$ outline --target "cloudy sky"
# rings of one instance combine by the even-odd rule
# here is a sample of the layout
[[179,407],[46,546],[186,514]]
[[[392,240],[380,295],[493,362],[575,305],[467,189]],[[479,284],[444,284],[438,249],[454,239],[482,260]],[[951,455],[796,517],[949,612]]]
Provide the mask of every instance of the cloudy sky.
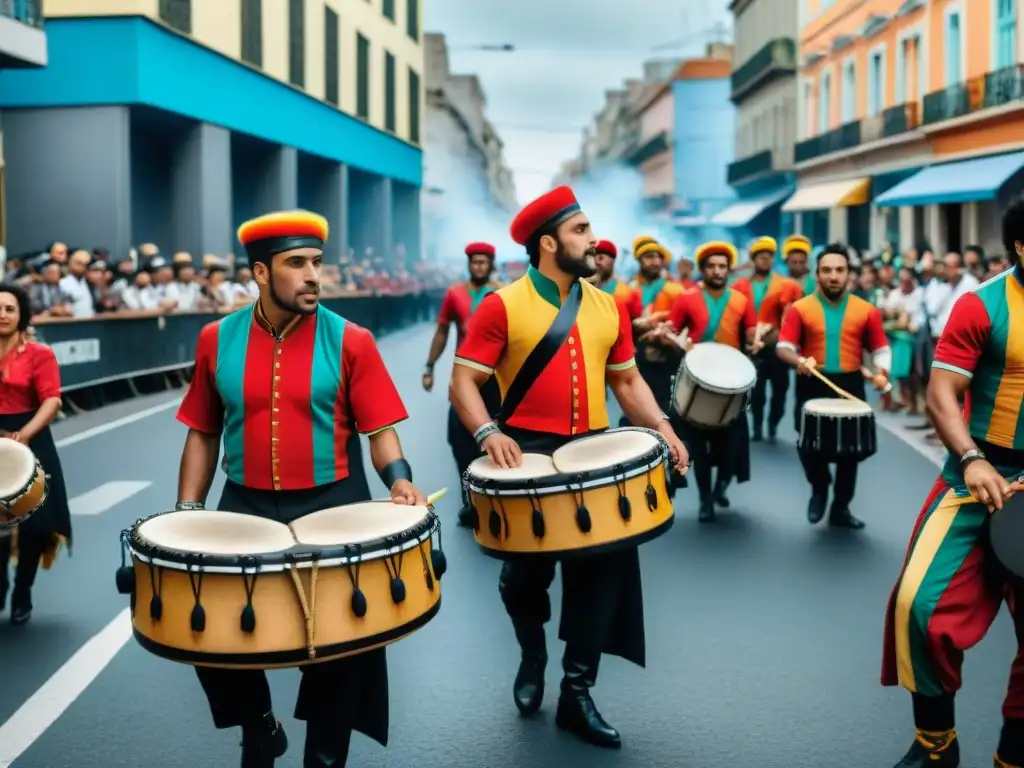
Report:
[[[453,72],[478,75],[487,94],[487,113],[505,142],[507,159],[515,175],[518,197],[522,203],[547,190],[560,164],[578,153],[582,129],[602,106],[604,90],[618,86],[625,78],[640,76],[643,59],[657,57],[684,57],[701,53],[705,30],[728,18],[726,0],[607,0],[425,0],[425,30],[447,35]],[[517,48],[513,53],[473,50],[477,46],[511,44]]]

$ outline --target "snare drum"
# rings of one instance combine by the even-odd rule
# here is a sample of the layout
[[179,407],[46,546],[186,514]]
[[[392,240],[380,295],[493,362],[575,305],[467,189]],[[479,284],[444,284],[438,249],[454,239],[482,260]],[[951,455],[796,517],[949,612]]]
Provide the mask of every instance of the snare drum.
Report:
[[44,504],[48,491],[48,477],[32,451],[27,447],[16,441],[8,438],[0,438],[0,528],[9,528],[25,521]]
[[874,414],[868,403],[838,398],[815,398],[807,401],[802,408],[799,449],[830,461],[845,459],[864,460],[874,455],[877,450],[877,434]]
[[667,446],[659,434],[650,430],[628,427],[579,438],[558,449],[553,455],[523,454],[521,467],[503,470],[485,456],[474,461],[466,471],[465,484],[474,509],[473,524],[476,540],[487,554],[500,559],[536,556],[588,555],[641,544],[663,534],[673,523],[673,510],[666,483]]
[[370,502],[327,509],[304,516],[289,525],[249,515],[206,510],[161,513],[141,520],[121,537],[134,563],[118,572],[118,589],[131,594],[134,635],[142,647],[163,658],[199,666],[260,669],[301,666],[365,652],[394,642],[424,626],[439,611],[443,552],[430,549],[434,534],[440,534],[439,520],[430,508],[398,505],[388,502]]
[[719,428],[727,426],[737,419],[745,410],[750,393],[756,385],[757,371],[750,359],[742,352],[730,346],[714,342],[705,342],[696,345],[685,355],[676,375],[672,395],[673,408],[685,421],[703,428]]

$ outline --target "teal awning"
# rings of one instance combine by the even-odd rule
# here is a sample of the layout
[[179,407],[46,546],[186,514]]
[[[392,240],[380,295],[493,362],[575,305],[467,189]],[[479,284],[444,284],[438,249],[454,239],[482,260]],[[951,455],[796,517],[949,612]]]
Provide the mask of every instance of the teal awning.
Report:
[[984,157],[932,166],[924,169],[882,194],[873,201],[877,207],[902,207],[987,201],[996,199],[1000,191],[1024,166],[1024,151],[1008,154]]

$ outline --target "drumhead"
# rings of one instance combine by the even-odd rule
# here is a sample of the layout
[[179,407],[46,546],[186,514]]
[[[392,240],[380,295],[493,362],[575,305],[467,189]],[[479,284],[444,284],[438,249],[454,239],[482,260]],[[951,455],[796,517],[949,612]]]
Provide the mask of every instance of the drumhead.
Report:
[[807,401],[804,405],[804,410],[809,413],[823,415],[844,416],[873,414],[872,408],[867,403],[849,400],[845,398],[815,398]]
[[551,476],[557,474],[552,458],[541,454],[523,453],[519,467],[505,469],[500,467],[491,460],[489,456],[483,456],[473,461],[468,468],[468,477],[482,480],[506,481],[511,482],[535,479]]
[[27,447],[12,439],[6,438],[0,438],[0,498],[8,499],[23,491],[36,473],[36,461],[34,453]]
[[682,365],[691,378],[697,383],[710,390],[723,393],[737,393],[746,391],[753,387],[757,380],[757,370],[749,358],[742,352],[727,345],[714,342],[705,342],[695,345],[685,356]]
[[568,474],[591,471],[635,461],[644,455],[659,450],[660,442],[656,436],[648,431],[634,428],[621,429],[583,437],[573,441],[555,451],[551,459],[558,472]]
[[371,501],[325,509],[304,516],[292,522],[290,527],[298,544],[326,548],[362,544],[402,534],[419,525],[427,519],[429,512],[427,507],[401,505],[388,501]]
[[251,515],[215,510],[189,510],[166,513],[150,518],[139,525],[134,535],[143,542],[164,550],[172,550],[186,553],[235,556],[258,555],[280,552],[295,547],[295,540],[287,525]]

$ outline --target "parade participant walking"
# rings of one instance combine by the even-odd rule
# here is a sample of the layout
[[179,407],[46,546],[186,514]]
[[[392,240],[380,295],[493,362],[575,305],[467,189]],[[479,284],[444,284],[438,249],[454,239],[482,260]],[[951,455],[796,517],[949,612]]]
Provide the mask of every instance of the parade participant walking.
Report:
[[616,278],[614,272],[618,250],[614,243],[607,240],[600,240],[596,247],[595,265],[597,270],[593,282],[601,290],[611,295],[618,301],[625,305],[634,318],[639,316],[639,304],[636,300],[637,295],[628,284]]
[[[1024,351],[1011,340],[1024,324],[1024,276],[1019,261],[1024,249],[1024,203],[1018,202],[1005,212],[1002,223],[1004,244],[1014,267],[961,296],[954,305],[936,346],[927,393],[928,414],[949,453],[939,477],[928,495],[912,532],[908,553],[887,609],[881,684],[902,687],[911,693],[916,732],[914,742],[896,768],[956,768],[960,763],[959,737],[955,728],[955,696],[961,686],[964,651],[976,645],[984,638],[1006,600],[1015,626],[1018,648],[1002,709],[1003,726],[994,764],[995,768],[1019,768],[1024,765],[1024,619],[1021,608],[1024,595],[1018,586],[1005,583],[993,566],[985,532],[990,509],[1001,509],[1012,491],[1010,485],[1024,473],[1024,433],[1019,416],[1024,379]],[[967,397],[966,416],[960,400]]]
[[[818,370],[840,388],[863,400],[866,391],[861,369],[865,351],[870,353],[874,368],[879,372],[874,383],[877,388],[884,389],[891,364],[891,353],[879,309],[848,292],[850,264],[845,246],[833,243],[818,256],[816,274],[820,290],[795,302],[785,316],[777,345],[777,354],[782,361],[796,368],[799,374],[796,384],[795,425],[799,433],[804,404],[811,399],[837,397],[836,392],[810,373],[811,369]],[[849,508],[855,494],[858,463],[856,459],[848,458],[837,461],[834,487],[827,460],[800,449],[799,456],[812,491],[807,514],[811,524],[819,522],[825,513],[830,485],[833,489],[833,499],[829,514],[829,525],[854,529],[864,528],[864,523],[852,515]]]
[[653,391],[659,405],[665,410],[669,409],[672,378],[675,372],[675,360],[654,337],[654,332],[658,325],[666,321],[673,303],[686,289],[679,283],[662,275],[672,260],[670,255],[659,243],[647,243],[636,250],[635,257],[639,263],[640,271],[633,286],[639,297],[641,316],[632,323],[637,335],[637,363],[640,373]]
[[[437,320],[437,327],[431,342],[425,370],[422,377],[423,388],[428,392],[432,391],[434,384],[434,366],[446,347],[452,323],[456,328],[457,345],[463,341],[469,319],[485,296],[501,286],[492,277],[495,266],[496,251],[494,246],[485,242],[472,242],[466,246],[465,253],[469,262],[469,281],[450,286],[443,298]],[[459,421],[454,409],[450,407],[447,430],[447,439],[461,479],[473,460],[480,456],[480,450],[472,436]],[[490,413],[496,413],[500,399],[497,385],[492,379],[482,390]],[[464,487],[462,493],[462,505],[458,517],[459,525],[467,528],[470,524],[471,508]]]
[[[727,285],[728,276],[738,257],[737,251],[731,244],[717,241],[703,244],[696,249],[694,257],[702,278],[700,287],[685,293],[676,300],[670,312],[669,324],[675,334],[686,336],[692,343],[713,342],[727,345],[741,351],[753,340],[756,324],[753,302],[742,292]],[[750,479],[749,433],[746,421],[741,415],[732,425],[718,429],[703,429],[679,419],[672,419],[689,449],[700,499],[699,518],[702,523],[715,520],[715,505],[726,508],[730,505],[726,492],[733,478],[742,483]],[[712,486],[712,467],[717,467],[715,482]]]
[[[561,186],[526,206],[511,224],[512,239],[525,246],[530,260],[528,274],[485,299],[474,316],[456,358],[450,396],[460,418],[495,463],[503,467],[519,467],[523,451],[549,454],[576,437],[609,428],[605,397],[608,384],[632,423],[658,430],[668,443],[673,462],[684,473],[688,465],[687,452],[636,369],[629,318],[610,296],[585,281],[594,275],[597,239],[570,188]],[[644,666],[645,648],[642,591],[637,548],[562,561],[563,599],[560,636],[566,643],[556,725],[595,745],[616,748],[621,744],[619,733],[602,718],[591,697],[602,653],[617,655]],[[523,653],[514,685],[514,703],[526,715],[542,706],[547,652],[544,625],[552,616],[548,591],[556,570],[554,560],[506,561],[501,572],[499,590]],[[497,424],[491,417],[478,391],[491,375],[496,375],[504,398]]]
[[762,441],[764,434],[764,413],[769,383],[771,388],[771,397],[767,423],[768,443],[776,442],[778,427],[784,414],[791,373],[790,368],[777,357],[775,349],[784,314],[792,303],[802,298],[803,292],[798,283],[777,273],[774,268],[778,246],[772,237],[760,237],[749,246],[754,275],[738,279],[731,287],[745,294],[752,303],[758,322],[768,329],[760,338],[765,347],[754,359],[758,370],[757,382],[751,396],[750,404],[752,435],[753,441]]
[[[189,428],[181,460],[177,509],[203,509],[212,482],[223,436],[226,483],[216,509],[267,517],[285,524],[314,511],[371,499],[358,435],[368,435],[372,462],[395,504],[426,505],[425,497],[412,485],[412,473],[393,427],[408,416],[371,333],[318,303],[322,252],[328,235],[327,221],[317,215],[299,211],[270,214],[242,224],[237,235],[249,258],[260,295],[257,302],[203,328],[198,340],[194,375],[177,417]],[[345,766],[353,729],[387,745],[389,713],[386,657],[384,648],[304,667],[294,717],[307,722],[304,768]],[[264,671],[195,667],[217,728],[242,727],[242,768],[271,768],[288,747],[284,731],[273,713],[270,690]]]
[[804,296],[809,296],[818,289],[816,274],[810,269],[810,256],[812,245],[809,239],[802,235],[797,234],[789,237],[782,243],[783,258],[790,278],[800,286]]
[[9,587],[9,566],[11,560],[17,559],[10,603],[10,623],[21,626],[30,620],[33,608],[32,589],[40,564],[45,570],[53,566],[62,544],[71,547],[72,532],[69,505],[62,468],[50,427],[62,407],[60,374],[56,358],[51,348],[29,339],[31,308],[29,296],[22,287],[0,284],[0,437],[14,440],[30,449],[48,477],[48,493],[45,501],[29,518],[18,526],[14,535],[0,537],[0,612],[4,609]]

